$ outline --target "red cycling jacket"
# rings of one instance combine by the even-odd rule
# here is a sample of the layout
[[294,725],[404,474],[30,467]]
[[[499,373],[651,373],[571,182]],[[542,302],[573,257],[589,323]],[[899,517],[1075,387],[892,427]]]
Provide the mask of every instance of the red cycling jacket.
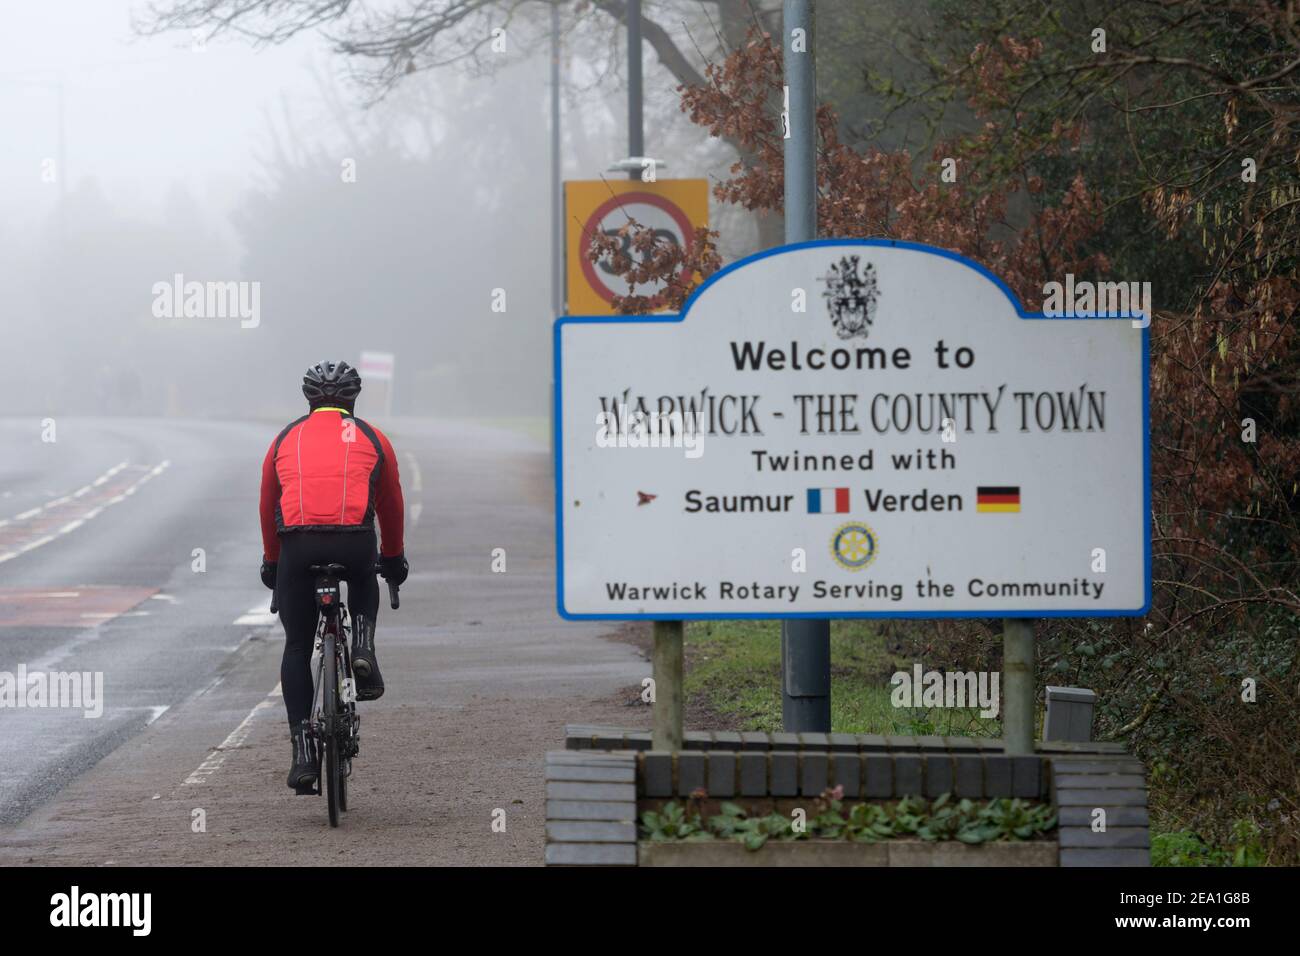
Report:
[[260,518],[266,560],[277,561],[280,549],[279,535],[288,532],[373,530],[376,514],[379,522],[382,556],[393,557],[403,553],[404,504],[396,457],[388,438],[368,423],[337,408],[321,408],[289,424],[271,444],[263,464],[260,503]]

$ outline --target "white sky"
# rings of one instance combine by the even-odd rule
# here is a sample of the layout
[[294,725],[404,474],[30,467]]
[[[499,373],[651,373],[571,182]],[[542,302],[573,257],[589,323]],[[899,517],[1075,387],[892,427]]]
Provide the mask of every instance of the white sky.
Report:
[[255,168],[254,149],[267,130],[265,111],[278,112],[281,97],[312,110],[318,98],[308,65],[335,72],[340,66],[319,37],[303,36],[284,46],[254,50],[248,42],[235,37],[208,44],[203,53],[193,50],[190,36],[180,32],[146,40],[131,33],[130,13],[139,0],[6,0],[0,32],[0,123],[6,147],[0,151],[0,204],[23,219],[48,211],[59,187],[41,181],[42,161],[58,156],[58,85],[62,78],[65,104],[66,159],[69,189],[86,177],[95,177],[112,203],[147,215],[178,180],[211,212],[227,209],[232,199],[249,186]]

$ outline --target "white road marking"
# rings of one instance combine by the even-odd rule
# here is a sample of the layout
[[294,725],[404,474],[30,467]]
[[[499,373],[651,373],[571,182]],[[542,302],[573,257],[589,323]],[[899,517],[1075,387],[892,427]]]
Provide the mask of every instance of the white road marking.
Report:
[[411,487],[413,491],[418,492],[422,491],[422,475],[417,459],[414,454],[408,451],[405,455],[408,465],[408,469],[411,475]]
[[[422,473],[417,459],[413,453],[407,451],[404,456],[407,462],[411,493],[418,497],[422,491]],[[418,524],[423,508],[422,502],[418,500],[410,504],[409,509],[412,529]]]
[[227,754],[243,745],[251,732],[254,719],[262,711],[275,705],[281,695],[281,688],[278,682],[272,693],[259,702],[221,744],[212,751],[209,755],[184,781],[185,786],[202,784],[223,765]]
[[160,593],[151,595],[151,599],[163,601],[174,604],[179,602],[178,600],[174,595]]
[[12,553],[11,556],[16,556],[44,545],[55,539],[53,535],[46,535],[28,542],[21,546],[17,551]]
[[53,598],[75,598],[80,596],[80,591],[65,591],[61,592],[37,592],[28,596],[36,599]]
[[[126,497],[134,494],[137,489],[150,479],[160,474],[169,467],[171,461],[166,460],[147,471],[120,494],[114,497],[104,504],[94,508],[79,517],[67,523],[52,535],[47,535],[26,543],[14,551],[4,553],[0,553],[0,564],[52,541],[58,536],[69,533],[100,514],[106,506],[124,501]],[[128,462],[122,462],[95,480],[93,484],[99,485],[127,466]],[[26,512],[22,515],[17,516],[12,520],[22,520],[26,517],[39,512],[44,509],[36,509],[32,512]]]
[[144,722],[146,727],[157,721],[160,717],[170,709],[170,705],[138,705],[134,706],[125,706],[118,708],[109,708],[115,713],[122,711],[147,711],[150,713]]
[[278,616],[270,613],[269,608],[264,605],[258,605],[250,608],[247,612],[236,619],[232,624],[240,626],[265,626],[275,624],[278,620]]
[[[0,528],[12,523],[27,520],[38,515],[43,511],[66,504],[71,500],[87,493],[95,486],[102,484],[128,466],[129,462],[123,461],[109,469],[97,478],[90,484],[84,486],[73,494],[60,496],[46,502],[42,505],[7,519],[0,520]],[[45,494],[55,494],[48,490]],[[7,492],[5,497],[10,496]]]
[[129,465],[127,461],[123,461],[106,472],[105,474],[98,477],[91,483],[92,487],[101,485],[114,475]]

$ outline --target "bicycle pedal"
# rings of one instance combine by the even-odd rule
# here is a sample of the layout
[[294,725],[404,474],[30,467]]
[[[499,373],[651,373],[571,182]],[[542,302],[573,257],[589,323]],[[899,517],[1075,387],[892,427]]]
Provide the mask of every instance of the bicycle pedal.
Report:
[[316,796],[321,793],[315,781],[313,783],[299,786],[294,788],[295,795],[302,796]]

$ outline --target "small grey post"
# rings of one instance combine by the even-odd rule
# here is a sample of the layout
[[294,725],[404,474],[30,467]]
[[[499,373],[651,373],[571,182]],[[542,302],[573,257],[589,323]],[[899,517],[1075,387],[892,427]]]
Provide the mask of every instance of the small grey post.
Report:
[[788,732],[813,732],[828,733],[831,729],[831,702],[829,622],[821,620],[787,620],[782,622],[781,643],[782,687],[782,717],[784,730]]
[[[564,260],[565,230],[563,222],[563,192],[561,146],[561,125],[560,15],[558,2],[552,5],[550,13],[550,52],[551,56],[550,75],[550,99],[551,133],[550,152],[551,196],[551,284],[552,318],[557,318],[564,313]],[[548,403],[548,445],[550,449],[552,482],[555,471],[555,405],[553,401]],[[551,394],[555,395],[555,381],[550,382]]]
[[[784,141],[784,198],[785,240],[790,243],[815,239],[817,232],[816,149],[816,77],[813,44],[814,13],[812,0],[783,0],[783,62],[786,87],[788,134]],[[789,732],[830,732],[831,726],[830,667],[830,626],[828,620],[783,620],[781,636],[782,676],[782,716],[784,729]]]
[[816,78],[814,46],[814,13],[812,0],[784,0],[783,65],[786,88],[787,135],[784,141],[784,196],[785,240],[790,243],[815,239],[817,231],[816,136]]
[[656,620],[653,626],[652,672],[655,694],[653,708],[652,748],[657,751],[677,751],[681,749],[683,738],[683,641],[684,623],[679,620],[662,621]]
[[1093,718],[1096,695],[1093,690],[1082,688],[1046,686],[1045,691],[1045,717],[1043,735],[1044,741],[1091,742]]
[[[628,132],[629,156],[634,159],[645,155],[644,148],[642,72],[641,0],[628,0],[627,5],[628,108]],[[642,170],[629,168],[628,177],[636,181],[642,177]]]
[[[654,621],[652,665],[655,693],[653,712],[652,745],[656,751],[678,751],[682,748],[684,695],[683,688],[683,647],[684,625],[683,621]],[[641,0],[627,0],[628,85],[628,131],[629,157],[636,158],[645,156],[642,103]],[[630,179],[639,180],[643,174],[640,168],[630,168],[628,174]]]
[[1003,642],[1004,646],[1002,683],[1004,703],[1002,716],[1003,726],[1004,752],[1010,755],[1034,754],[1035,680],[1035,649],[1032,623],[1024,619],[1004,618]]
[[561,75],[560,20],[559,3],[554,3],[550,12],[550,53],[551,57],[550,74],[550,94],[551,140],[550,144],[551,202],[551,242],[552,246],[551,269],[552,311],[555,318],[563,313],[563,288],[565,279],[563,269],[565,233],[563,221],[563,198],[561,140]]

